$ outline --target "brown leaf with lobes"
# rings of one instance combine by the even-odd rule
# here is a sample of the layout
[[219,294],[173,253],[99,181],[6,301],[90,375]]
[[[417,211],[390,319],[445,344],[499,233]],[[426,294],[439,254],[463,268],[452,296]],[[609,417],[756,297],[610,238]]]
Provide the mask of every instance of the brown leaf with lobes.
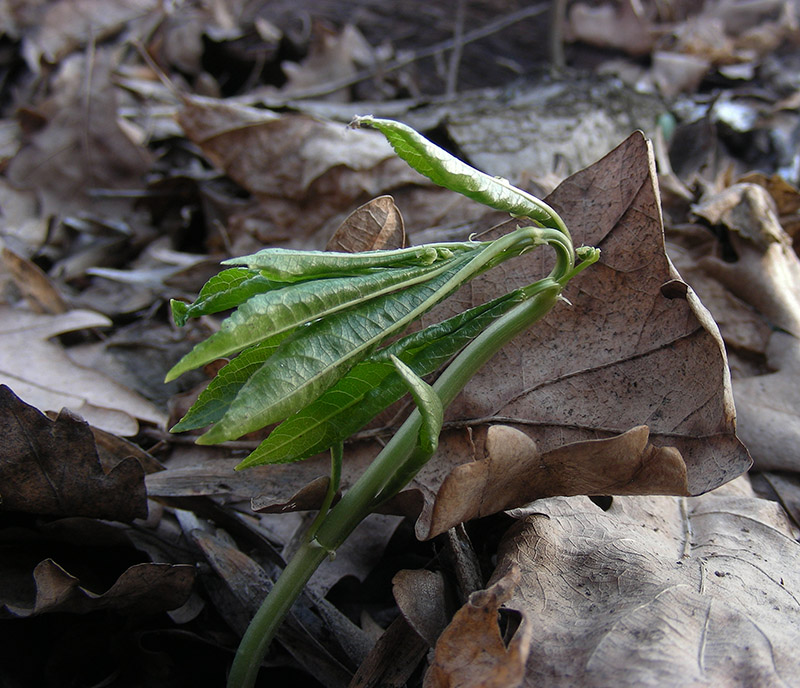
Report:
[[91,430],[86,423],[64,411],[52,422],[34,408],[19,400],[8,387],[0,384],[0,435],[4,438],[5,449],[0,459],[1,510],[51,515],[86,516],[123,521],[147,517],[147,507],[143,469],[136,459],[127,456],[107,474],[100,465]]

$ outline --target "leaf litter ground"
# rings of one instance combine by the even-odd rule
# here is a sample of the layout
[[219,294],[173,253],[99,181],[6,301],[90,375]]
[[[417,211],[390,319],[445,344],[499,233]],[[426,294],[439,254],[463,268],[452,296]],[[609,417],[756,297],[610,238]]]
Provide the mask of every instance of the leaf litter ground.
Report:
[[[263,680],[284,685],[481,685],[486,675],[502,676],[501,685],[602,685],[625,677],[632,685],[789,683],[797,668],[788,640],[798,626],[797,535],[798,502],[794,368],[797,331],[797,179],[772,176],[792,161],[781,139],[796,126],[798,84],[790,80],[792,55],[770,44],[791,34],[791,21],[768,3],[744,21],[736,8],[675,9],[683,23],[646,72],[631,77],[631,61],[603,65],[625,77],[692,94],[697,83],[678,82],[669,70],[691,52],[701,88],[722,98],[668,101],[614,92],[629,111],[607,114],[573,78],[553,103],[532,83],[489,95],[465,93],[446,107],[409,108],[396,97],[420,92],[417,106],[458,82],[457,61],[443,78],[426,56],[382,73],[375,45],[413,16],[399,13],[388,25],[378,9],[364,9],[361,26],[337,33],[336,3],[319,12],[306,62],[282,86],[277,65],[303,43],[290,24],[299,7],[186,13],[145,2],[79,3],[64,0],[2,19],[10,44],[3,126],[3,380],[20,398],[45,412],[68,408],[93,424],[91,430],[67,412],[48,418],[4,391],[2,628],[13,641],[3,646],[3,665],[23,684],[220,685],[241,632],[326,491],[327,459],[236,474],[230,470],[259,437],[215,449],[163,434],[165,416],[178,419],[209,374],[169,387],[169,410],[150,384],[218,323],[206,317],[182,336],[167,328],[166,298],[191,299],[222,259],[274,245],[360,249],[402,245],[405,227],[411,243],[466,237],[504,219],[434,188],[398,162],[380,138],[330,123],[378,108],[349,101],[380,93],[391,115],[438,132],[486,171],[553,188],[552,141],[591,141],[565,157],[569,177],[550,197],[579,242],[602,246],[603,262],[584,274],[550,319],[503,351],[450,408],[438,458],[315,577],[269,657]],[[465,42],[461,51],[461,87],[495,85],[496,55],[524,64],[531,56],[514,42],[530,21],[511,13],[501,43]],[[654,50],[640,38],[664,21],[651,6],[634,16],[608,7],[590,21],[610,22],[622,53]],[[547,270],[536,255],[458,293],[455,307],[468,307]],[[400,404],[349,445],[343,483],[352,482],[405,411]],[[748,456],[732,434],[735,397],[741,436],[762,471],[753,483],[775,502],[756,497],[746,484],[698,497],[633,497],[637,494],[698,494],[729,480],[746,468]],[[364,74],[367,79],[283,111],[287,98]],[[424,33],[443,45],[453,36],[452,17],[434,11]],[[668,151],[652,124],[666,110],[679,121]],[[139,41],[179,88],[166,87],[130,45]],[[768,96],[755,101],[737,85],[752,66]],[[567,26],[586,43],[585,18],[594,10],[575,3]],[[464,29],[503,19],[465,3]],[[234,76],[250,45],[261,52],[249,83]],[[659,202],[651,155],[637,125],[654,136],[663,202]],[[396,199],[365,207],[330,238],[350,210],[387,191]],[[580,42],[568,46],[568,63],[584,63],[592,51]],[[669,632],[676,617],[693,631],[678,638]],[[668,251],[680,274],[662,253],[664,213]],[[502,141],[515,128],[516,156]],[[539,130],[553,114],[559,132]],[[724,346],[695,292],[719,325]],[[614,147],[600,164],[578,171]]]

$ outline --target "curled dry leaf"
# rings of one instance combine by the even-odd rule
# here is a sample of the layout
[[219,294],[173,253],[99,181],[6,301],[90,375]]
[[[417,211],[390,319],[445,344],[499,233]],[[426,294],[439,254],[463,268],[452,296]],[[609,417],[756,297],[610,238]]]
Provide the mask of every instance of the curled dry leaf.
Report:
[[543,499],[528,509],[529,515],[510,531],[500,549],[496,577],[519,566],[523,581],[506,606],[523,612],[523,626],[536,628],[537,640],[531,648],[524,685],[532,687],[648,686],[767,686],[792,684],[800,669],[796,638],[800,637],[800,550],[797,533],[777,503],[755,498],[744,479],[699,498],[649,497],[618,497],[605,512],[586,497]]
[[446,607],[446,591],[444,578],[441,573],[425,570],[401,570],[392,578],[393,594],[402,615],[419,636],[431,647],[435,645],[437,639],[448,623],[448,615]]
[[521,684],[525,674],[525,664],[533,638],[532,625],[527,623],[517,631],[506,648],[497,621],[499,607],[509,600],[520,581],[520,570],[511,567],[503,577],[499,577],[488,589],[473,593],[466,604],[455,615],[436,643],[434,660],[425,676],[424,688],[515,688]]
[[4,439],[4,451],[0,459],[0,484],[2,488],[1,510],[51,515],[84,516],[124,521],[147,517],[147,507],[143,468],[135,458],[128,457],[118,462],[114,468],[105,473],[100,463],[91,430],[87,424],[66,411],[51,421],[34,408],[19,400],[8,387],[0,384],[0,434]]
[[45,410],[70,409],[95,426],[116,434],[133,436],[138,430],[137,418],[162,426],[166,419],[164,413],[142,397],[95,370],[78,366],[68,358],[63,348],[48,339],[56,335],[81,329],[107,326],[111,323],[106,317],[92,311],[74,310],[58,315],[42,315],[8,307],[0,307],[0,345],[4,353],[0,369],[0,382],[12,387],[17,394],[36,407]]
[[14,595],[22,591],[6,587],[0,603],[0,618],[21,618],[56,612],[83,613],[106,610],[135,614],[153,614],[177,608],[183,604],[190,595],[194,579],[194,567],[189,565],[149,563],[136,564],[124,571],[105,593],[97,593],[83,586],[80,580],[73,576],[50,558],[39,563],[33,571],[34,591]]
[[656,447],[649,443],[649,432],[647,426],[640,426],[613,438],[575,443],[541,454],[530,436],[510,426],[494,425],[486,433],[486,459],[461,464],[450,472],[440,486],[430,515],[423,512],[420,523],[430,522],[426,536],[443,532],[454,524],[485,516],[551,495],[609,494],[638,494],[644,491],[654,493],[687,494],[686,467],[679,452],[674,447]]
[[328,242],[326,250],[334,251],[361,252],[365,251],[405,247],[405,234],[403,218],[392,197],[385,194],[367,202],[351,213],[333,234]]
[[[148,149],[130,139],[119,123],[117,93],[112,83],[112,73],[119,63],[120,57],[113,48],[103,46],[91,51],[89,55],[71,55],[60,64],[53,86],[53,100],[40,106],[43,112],[53,111],[45,125],[28,138],[20,150],[9,163],[6,173],[8,179],[16,188],[35,190],[41,205],[41,214],[61,216],[69,214],[112,217],[116,220],[133,215],[131,199],[111,196],[98,197],[91,192],[96,189],[139,189],[154,160]],[[67,7],[62,2],[51,7]],[[86,74],[91,72],[92,78],[87,81]]]
[[156,0],[115,0],[111,3],[104,0],[62,0],[58,2],[41,5],[35,22],[36,30],[26,35],[23,44],[23,53],[30,69],[37,73],[44,63],[55,64],[66,55],[90,42],[100,42],[106,37],[117,32],[129,22],[146,16],[158,7]]

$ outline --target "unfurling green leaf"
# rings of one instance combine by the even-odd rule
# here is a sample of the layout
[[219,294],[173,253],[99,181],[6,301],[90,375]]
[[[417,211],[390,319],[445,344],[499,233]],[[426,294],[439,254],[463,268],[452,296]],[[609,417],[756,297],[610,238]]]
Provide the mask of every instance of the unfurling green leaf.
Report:
[[256,271],[245,268],[233,268],[221,272],[211,278],[203,287],[194,303],[188,304],[176,300],[171,301],[173,316],[176,325],[183,326],[189,318],[210,314],[237,307],[253,296],[286,286],[286,284],[267,279],[264,275]]
[[532,219],[547,227],[551,227],[566,233],[566,228],[556,212],[541,200],[511,185],[507,180],[480,172],[434,144],[410,127],[399,122],[366,116],[354,118],[350,125],[355,128],[365,126],[377,129],[384,135],[398,155],[413,168],[435,183],[495,209],[507,212],[517,217],[524,217]]
[[474,256],[468,255],[447,262],[447,268],[436,277],[409,287],[398,293],[391,293],[364,302],[356,308],[334,313],[296,330],[242,387],[223,418],[197,441],[203,445],[229,440],[283,419],[307,405],[330,387],[383,341],[404,328],[452,292],[461,282],[455,277]]
[[436,262],[452,258],[454,252],[473,249],[475,245],[462,242],[453,244],[436,244],[417,246],[404,249],[372,251],[356,253],[317,251],[298,251],[276,248],[265,249],[254,254],[223,261],[227,265],[243,265],[253,269],[259,269],[267,277],[285,282],[293,282],[330,277],[349,276],[381,269],[414,266],[429,266]]
[[[297,284],[251,297],[223,322],[220,330],[199,344],[180,360],[166,375],[167,382],[186,372],[220,358],[229,357],[256,343],[349,308],[368,300],[402,289],[407,288],[433,277],[448,269],[453,263],[453,258],[431,266],[400,268],[363,275],[324,279]],[[241,281],[239,288],[247,283]]]

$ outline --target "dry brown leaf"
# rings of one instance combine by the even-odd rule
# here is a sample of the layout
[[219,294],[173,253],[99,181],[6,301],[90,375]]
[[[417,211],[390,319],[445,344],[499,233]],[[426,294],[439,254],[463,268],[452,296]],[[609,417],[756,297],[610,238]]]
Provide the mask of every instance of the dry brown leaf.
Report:
[[452,621],[440,636],[436,644],[434,660],[425,676],[424,688],[517,688],[524,678],[525,664],[533,637],[532,624],[519,628],[506,648],[498,626],[497,615],[499,607],[510,599],[520,581],[520,573],[518,569],[511,568],[487,589],[473,593],[466,604],[455,615]]
[[[360,67],[374,62],[372,48],[358,29],[349,23],[340,32],[336,32],[329,26],[317,21],[312,26],[311,42],[308,55],[301,64],[284,61],[281,66],[287,77],[287,82],[282,89],[283,93],[290,97],[295,93],[317,86],[322,86],[355,76]],[[347,102],[351,100],[349,89],[343,88],[323,96],[322,99],[337,102]]]
[[7,248],[2,248],[2,261],[12,278],[17,288],[26,300],[30,309],[36,313],[45,314],[54,314],[65,313],[70,308],[61,294],[44,272],[37,265]]
[[488,428],[485,447],[487,456],[484,460],[465,463],[452,470],[440,486],[431,513],[424,512],[419,521],[427,526],[427,531],[419,533],[427,537],[444,532],[455,524],[482,517],[551,495],[671,493],[687,494],[686,467],[679,452],[672,447],[656,447],[649,443],[649,432],[647,426],[640,426],[613,438],[569,444],[544,454],[539,453],[535,442],[526,434],[510,426],[494,425]]
[[0,382],[9,386],[25,401],[43,410],[69,409],[93,425],[115,434],[134,435],[138,430],[137,418],[162,426],[166,419],[164,414],[150,402],[95,370],[79,367],[68,358],[61,346],[48,340],[55,335],[86,328],[107,326],[111,324],[106,317],[90,311],[74,310],[58,315],[41,315],[8,307],[0,307],[0,346],[5,354],[0,367]]
[[[117,93],[112,84],[111,73],[120,58],[112,48],[99,48],[89,56],[72,55],[61,63],[57,80],[53,84],[54,94],[52,100],[41,105],[44,126],[28,138],[25,144],[10,162],[7,171],[8,180],[17,188],[36,191],[41,203],[41,215],[63,216],[70,213],[99,215],[105,213],[116,221],[131,214],[130,198],[97,197],[89,193],[95,189],[124,189],[128,191],[143,187],[143,176],[151,167],[154,158],[146,148],[132,141],[119,125]],[[86,73],[91,73],[91,80],[87,80]]]
[[641,4],[630,0],[625,0],[621,2],[592,5],[580,2],[571,5],[569,12],[568,32],[570,40],[581,41],[600,47],[618,49],[635,56],[648,54],[652,48],[656,37],[655,26],[643,14]]
[[123,521],[147,517],[147,507],[143,470],[138,461],[131,457],[124,458],[109,472],[104,471],[99,461],[91,430],[87,424],[65,412],[52,422],[34,408],[22,402],[5,386],[0,386],[0,431],[6,447],[0,461],[0,483],[2,487],[1,510],[52,515],[87,516]]
[[154,614],[180,607],[190,595],[194,580],[194,567],[190,565],[149,563],[136,564],[125,570],[107,591],[98,593],[85,587],[80,581],[50,558],[39,563],[33,571],[33,591],[24,591],[4,586],[3,599],[0,599],[0,618],[24,618],[46,613],[85,613],[107,610],[136,614]]
[[186,97],[179,115],[179,121],[189,139],[198,145],[209,160],[257,198],[261,205],[261,213],[287,236],[300,239],[321,228],[325,223],[363,198],[376,196],[388,189],[402,184],[427,182],[393,154],[389,145],[376,132],[347,130],[343,125],[317,120],[304,115],[280,115],[217,100]]
[[800,361],[800,340],[787,333],[776,331],[771,336],[766,352],[768,366],[776,372],[736,379],[733,384],[737,410],[738,432],[753,457],[756,467],[760,470],[783,470],[800,472],[800,458],[797,453],[800,442]]
[[627,686],[767,686],[792,684],[800,669],[797,640],[800,635],[800,551],[795,530],[778,504],[755,498],[746,481],[736,481],[716,492],[686,500],[670,497],[618,497],[605,512],[586,497],[548,499],[537,502],[527,510],[528,516],[508,534],[500,549],[497,577],[514,567],[522,569],[522,583],[506,606],[523,612],[523,625],[536,629],[537,640],[531,648],[524,685],[532,687]]
[[333,234],[328,242],[326,250],[356,252],[405,247],[405,234],[403,218],[392,197],[385,195],[371,200],[358,208],[349,215]]
[[711,197],[694,209],[695,214],[713,226],[724,227],[736,257],[735,261],[726,261],[713,255],[700,258],[697,263],[699,269],[729,292],[752,307],[774,331],[770,336],[765,351],[768,365],[773,373],[735,379],[734,388],[738,418],[738,433],[750,451],[758,468],[798,470],[797,447],[800,440],[800,395],[795,381],[800,367],[800,261],[793,249],[791,239],[782,229],[769,193],[761,186],[744,182]]
[[404,688],[417,666],[428,650],[428,645],[411,627],[403,615],[398,615],[382,634],[357,670],[348,688]]

